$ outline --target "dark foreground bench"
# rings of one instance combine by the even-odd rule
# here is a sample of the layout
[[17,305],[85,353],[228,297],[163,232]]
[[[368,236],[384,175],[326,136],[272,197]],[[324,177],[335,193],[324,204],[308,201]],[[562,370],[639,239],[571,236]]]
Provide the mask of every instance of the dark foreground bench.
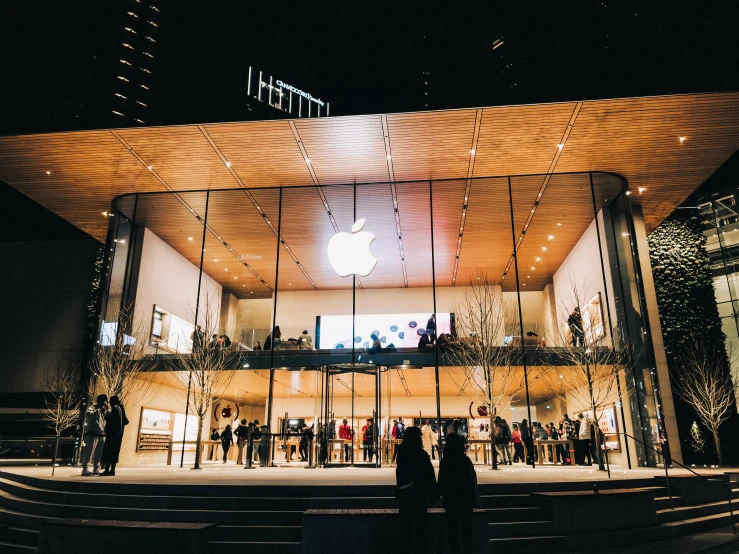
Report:
[[[302,519],[302,554],[334,554],[338,552],[350,552],[354,554],[368,554],[375,553],[390,554],[398,551],[398,522],[399,518],[397,509],[319,509],[304,511]],[[429,508],[429,554],[449,554],[448,546],[445,511],[440,508]],[[474,548],[475,553],[489,552],[488,514],[484,511],[476,509],[473,514]]]
[[208,530],[214,524],[186,523],[160,523],[129,521],[117,521],[74,519],[58,519],[44,523],[40,529],[38,554],[67,554],[71,552],[78,554],[134,554],[144,552],[188,554],[202,554],[205,550]]
[[554,531],[561,533],[595,531],[651,525],[655,522],[656,515],[653,491],[646,489],[615,489],[611,490],[600,490],[597,495],[592,491],[571,491],[532,493],[532,497],[542,512],[542,519],[554,522]]

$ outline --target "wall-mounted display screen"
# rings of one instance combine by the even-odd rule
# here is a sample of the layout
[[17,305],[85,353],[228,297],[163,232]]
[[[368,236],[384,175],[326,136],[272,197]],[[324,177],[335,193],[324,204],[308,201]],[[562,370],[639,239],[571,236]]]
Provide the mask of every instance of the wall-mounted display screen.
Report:
[[[369,348],[372,343],[371,334],[376,333],[380,338],[383,348],[393,344],[396,348],[407,347],[417,347],[421,337],[430,324],[431,313],[405,313],[401,314],[372,314],[356,315],[354,319],[354,336],[352,340],[352,315],[328,315],[320,316],[317,332],[317,347],[324,349],[331,349],[352,348],[353,341],[355,348]],[[451,333],[451,313],[436,313],[436,334]]]

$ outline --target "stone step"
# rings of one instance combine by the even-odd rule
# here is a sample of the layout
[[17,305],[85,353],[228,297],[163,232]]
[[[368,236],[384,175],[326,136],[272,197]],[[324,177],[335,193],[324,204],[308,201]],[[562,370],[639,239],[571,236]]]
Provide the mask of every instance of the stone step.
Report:
[[655,507],[657,510],[666,509],[670,509],[674,507],[684,506],[684,501],[681,497],[675,496],[672,497],[672,503],[669,496],[661,496],[659,497],[655,497]]
[[0,541],[0,551],[3,554],[34,554],[37,552],[37,548],[34,546],[23,545],[5,541]]
[[53,518],[38,515],[34,513],[26,513],[10,509],[0,506],[0,524],[6,525],[9,527],[15,526],[16,527],[34,530],[38,530],[41,524],[45,521]]
[[512,507],[508,508],[495,508],[487,509],[488,517],[488,521],[492,523],[503,522],[527,522],[536,521],[541,519],[541,510],[537,507]]
[[39,532],[38,530],[19,527],[9,526],[6,532],[6,537],[8,541],[15,543],[33,546],[38,546]]
[[533,538],[540,535],[546,535],[550,533],[553,522],[549,521],[524,521],[520,522],[490,522],[488,525],[490,538],[502,538],[529,537]]
[[189,522],[208,523],[240,523],[247,521],[256,524],[269,524],[300,525],[303,510],[291,511],[216,510],[211,509],[183,510],[171,508],[163,509],[125,508],[38,502],[19,497],[4,491],[0,491],[0,506],[26,513],[33,513],[50,517],[58,517],[92,519],[105,519],[131,521]]
[[227,525],[218,525],[212,532],[212,540],[219,542],[240,542],[244,541],[261,542],[300,542],[302,534],[302,526],[275,526]]
[[535,552],[539,553],[544,552],[554,552],[567,550],[567,537],[560,535],[546,535],[537,537],[528,536],[524,537],[490,538],[491,552],[495,553],[499,552],[514,553]]
[[533,507],[533,500],[530,494],[502,495],[481,495],[482,507],[483,509],[496,508],[519,507]]
[[[301,550],[301,542],[253,542],[231,541],[209,541],[206,546],[206,554],[222,554],[225,552],[234,552],[254,554],[299,554]],[[347,549],[350,550],[350,545],[347,545]]]
[[660,524],[674,521],[679,521],[703,517],[726,512],[730,513],[728,501],[697,505],[689,505],[679,506],[674,509],[667,508],[657,510],[657,520]]

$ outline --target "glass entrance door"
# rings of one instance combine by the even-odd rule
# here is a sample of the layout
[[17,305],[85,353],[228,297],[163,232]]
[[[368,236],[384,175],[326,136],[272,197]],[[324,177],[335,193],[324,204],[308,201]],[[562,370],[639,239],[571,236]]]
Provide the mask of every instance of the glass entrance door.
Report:
[[382,463],[380,430],[381,412],[381,382],[382,370],[377,366],[369,364],[344,364],[327,366],[324,371],[325,384],[324,388],[323,417],[325,436],[321,459],[325,467],[381,467]]

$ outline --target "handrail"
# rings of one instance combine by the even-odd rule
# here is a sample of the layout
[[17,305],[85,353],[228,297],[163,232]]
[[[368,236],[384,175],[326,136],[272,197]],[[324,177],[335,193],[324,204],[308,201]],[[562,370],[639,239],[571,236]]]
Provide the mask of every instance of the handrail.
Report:
[[[661,454],[664,459],[664,464],[668,494],[670,499],[670,506],[673,511],[675,509],[674,504],[669,483],[668,464],[668,460],[670,464],[674,463],[694,474],[697,477],[709,480],[713,477],[702,475],[694,471],[694,470],[675,460],[670,457],[666,457],[660,452],[631,435],[625,432],[615,434],[622,434],[626,437],[630,438],[636,442],[641,444],[657,454]],[[732,502],[732,491],[731,480],[727,476],[728,490],[728,503],[730,512],[732,528],[736,537],[737,535],[736,523],[735,521]]]

